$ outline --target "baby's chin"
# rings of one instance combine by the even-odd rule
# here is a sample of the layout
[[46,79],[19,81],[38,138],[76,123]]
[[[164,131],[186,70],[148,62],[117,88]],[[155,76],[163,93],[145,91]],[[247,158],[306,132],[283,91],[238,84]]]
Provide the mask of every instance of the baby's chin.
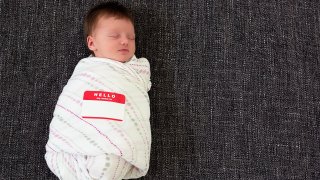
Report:
[[130,61],[130,60],[132,57],[128,58],[122,59],[121,58],[119,59],[115,59],[113,60],[118,61],[124,63]]
[[95,54],[95,57],[104,58],[110,59],[116,61],[124,63],[129,61],[133,56],[133,55],[130,57],[115,57],[101,56],[96,56]]

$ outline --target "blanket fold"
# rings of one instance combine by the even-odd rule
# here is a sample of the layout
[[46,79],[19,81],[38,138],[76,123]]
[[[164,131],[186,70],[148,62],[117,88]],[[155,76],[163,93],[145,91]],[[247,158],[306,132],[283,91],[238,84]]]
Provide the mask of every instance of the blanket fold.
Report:
[[[49,167],[53,173],[61,179],[120,179],[137,178],[143,176],[147,173],[149,166],[151,139],[150,125],[149,121],[150,113],[148,92],[151,86],[150,77],[150,68],[148,60],[144,58],[137,59],[134,55],[129,62],[123,63],[104,58],[90,57],[80,60],[67,84],[64,88],[58,100],[50,127],[49,139],[46,148],[46,153],[45,158]],[[90,116],[85,116],[84,113],[94,113]],[[118,99],[119,95],[122,99]]]

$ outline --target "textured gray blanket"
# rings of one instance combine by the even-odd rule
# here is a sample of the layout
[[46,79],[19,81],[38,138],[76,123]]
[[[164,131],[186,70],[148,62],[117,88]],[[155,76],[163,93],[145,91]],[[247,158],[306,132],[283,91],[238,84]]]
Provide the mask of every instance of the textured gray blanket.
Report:
[[[152,149],[149,173],[144,179],[320,179],[320,1],[298,0],[251,1],[223,0],[205,1],[201,0],[189,1],[179,0],[173,1],[139,0],[121,2],[134,11],[137,37],[137,57],[145,57],[150,61],[153,86],[149,93],[151,102]],[[97,2],[86,0],[0,0],[0,161],[0,179],[56,179],[45,163],[44,156],[50,122],[57,99],[78,61],[90,54],[84,43],[82,21],[86,11]]]

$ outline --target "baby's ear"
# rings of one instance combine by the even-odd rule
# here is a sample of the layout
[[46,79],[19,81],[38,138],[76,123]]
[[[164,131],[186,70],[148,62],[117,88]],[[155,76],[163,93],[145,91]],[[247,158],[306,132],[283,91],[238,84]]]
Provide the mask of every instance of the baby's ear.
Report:
[[87,39],[87,44],[88,48],[92,51],[95,51],[96,49],[95,45],[94,44],[94,38],[92,36],[88,36]]

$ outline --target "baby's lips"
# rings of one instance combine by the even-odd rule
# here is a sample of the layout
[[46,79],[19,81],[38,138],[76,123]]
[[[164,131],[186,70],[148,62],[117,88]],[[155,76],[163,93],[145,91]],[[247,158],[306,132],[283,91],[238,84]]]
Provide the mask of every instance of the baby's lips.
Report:
[[118,50],[118,52],[124,55],[128,54],[129,52],[129,50],[127,49],[122,49]]
[[124,52],[129,52],[129,50],[127,49],[121,49],[117,51]]

